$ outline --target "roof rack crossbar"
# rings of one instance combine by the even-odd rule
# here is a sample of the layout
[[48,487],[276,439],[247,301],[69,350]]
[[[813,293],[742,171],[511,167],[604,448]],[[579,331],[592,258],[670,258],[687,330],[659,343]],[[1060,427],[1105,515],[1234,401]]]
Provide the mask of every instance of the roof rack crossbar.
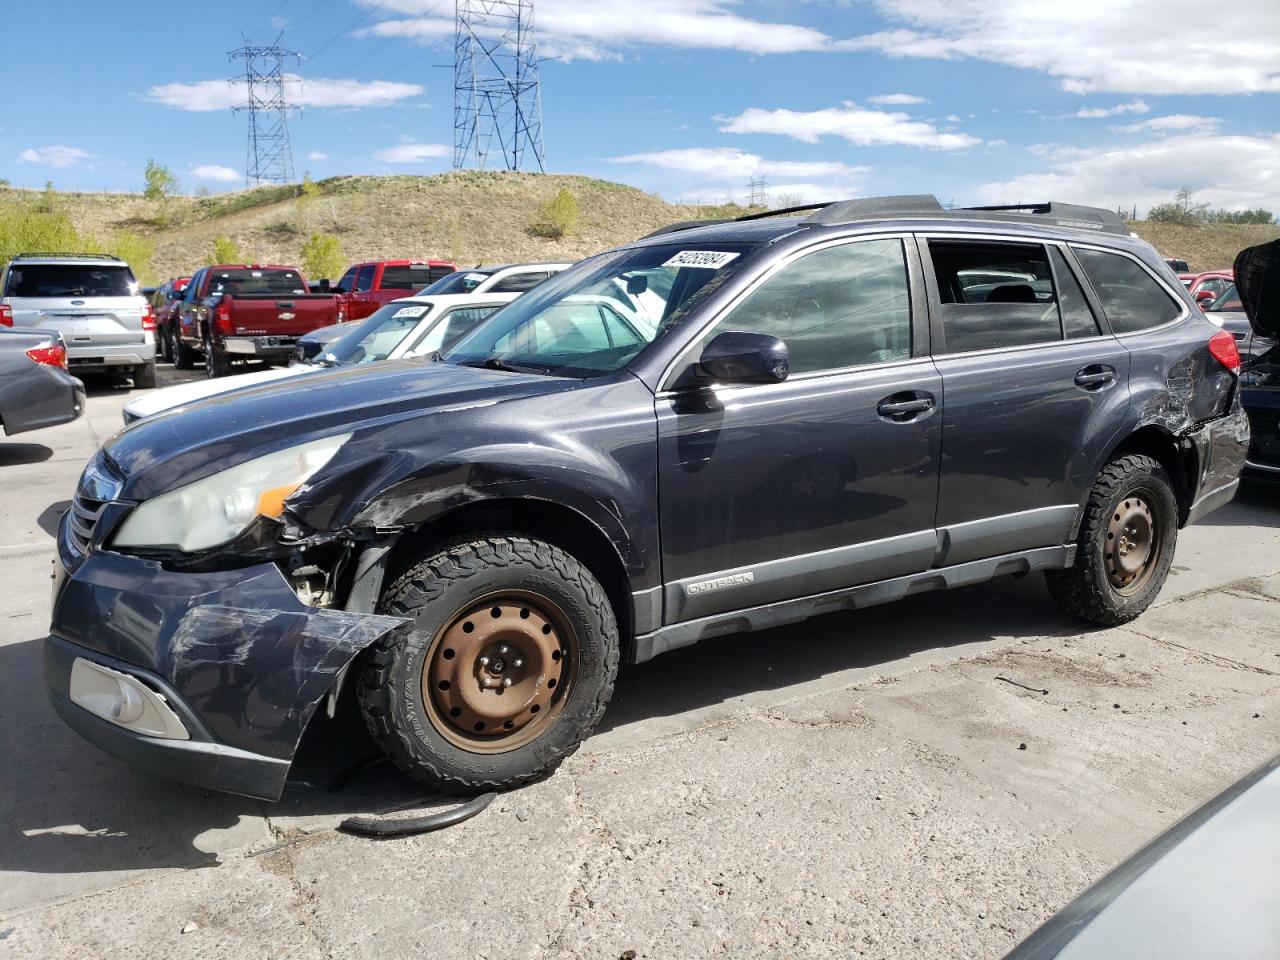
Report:
[[114,254],[72,253],[57,251],[25,251],[15,255],[14,259],[28,257],[41,257],[75,259],[104,259],[118,261],[122,259]]

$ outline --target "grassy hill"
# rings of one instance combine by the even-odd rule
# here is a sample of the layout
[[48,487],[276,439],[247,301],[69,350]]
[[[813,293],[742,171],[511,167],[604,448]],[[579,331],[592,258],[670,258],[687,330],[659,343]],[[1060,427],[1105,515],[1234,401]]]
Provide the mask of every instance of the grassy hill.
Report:
[[[211,259],[214,237],[228,236],[251,262],[300,263],[302,244],[315,232],[336,236],[345,262],[391,256],[442,257],[464,265],[486,262],[559,259],[572,260],[635,238],[673,221],[743,214],[741,207],[694,207],[671,204],[632,187],[584,177],[495,172],[461,171],[426,177],[339,177],[318,182],[306,197],[297,186],[267,187],[208,197],[177,197],[162,201],[148,200],[137,194],[85,193],[38,193],[9,189],[0,190],[0,211],[36,201],[64,216],[81,237],[95,239],[103,249],[131,249],[130,261],[142,259],[150,246],[150,263],[138,270],[145,283],[188,272]],[[1242,247],[1280,236],[1280,227],[1217,225],[1191,228],[1137,221],[1131,227],[1167,255],[1183,256],[1195,270],[1228,266]],[[540,236],[533,228],[544,205],[563,187],[573,192],[580,209],[579,224],[566,236],[556,239]]]

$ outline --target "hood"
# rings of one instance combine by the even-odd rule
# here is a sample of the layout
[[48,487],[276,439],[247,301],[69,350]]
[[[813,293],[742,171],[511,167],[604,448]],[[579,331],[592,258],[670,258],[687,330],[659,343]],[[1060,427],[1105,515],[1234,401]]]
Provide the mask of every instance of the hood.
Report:
[[1248,248],[1239,253],[1234,264],[1237,291],[1251,326],[1256,333],[1271,339],[1280,339],[1280,239]]
[[315,371],[319,367],[306,365],[298,365],[287,367],[272,367],[228,378],[195,380],[140,394],[125,405],[124,412],[134,419],[141,419],[189,403],[238,390]]
[[373,432],[394,422],[429,416],[432,412],[460,404],[493,403],[573,389],[581,381],[409,360],[325,370],[219,395],[139,422],[115,435],[104,447],[104,453],[124,479],[123,499],[142,500],[272,451],[338,433],[354,433],[350,444],[359,444],[362,432]]

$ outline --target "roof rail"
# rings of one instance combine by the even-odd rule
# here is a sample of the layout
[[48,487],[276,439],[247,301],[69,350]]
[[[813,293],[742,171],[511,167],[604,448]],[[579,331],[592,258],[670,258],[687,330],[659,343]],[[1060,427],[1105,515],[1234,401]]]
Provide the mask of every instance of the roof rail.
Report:
[[726,218],[719,219],[695,220],[674,223],[660,228],[639,238],[643,240],[667,234],[709,225],[732,222]]
[[1128,236],[1131,230],[1119,214],[1109,209],[1050,201],[1036,203],[981,206],[963,208],[967,210],[1001,214],[1022,219],[1046,218],[1061,226],[1119,234]]
[[863,198],[836,202],[827,205],[806,219],[807,223],[827,225],[852,222],[858,220],[892,215],[940,213],[944,209],[934,195],[904,195],[898,196]]
[[103,259],[120,261],[121,257],[111,254],[70,253],[55,251],[26,251],[14,255],[14,259],[29,257],[40,257],[74,259]]

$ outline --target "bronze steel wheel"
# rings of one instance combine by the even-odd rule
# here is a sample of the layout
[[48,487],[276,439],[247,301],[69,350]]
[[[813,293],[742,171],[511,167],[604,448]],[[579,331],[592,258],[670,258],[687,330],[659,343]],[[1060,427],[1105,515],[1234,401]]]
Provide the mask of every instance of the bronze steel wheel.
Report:
[[433,725],[449,741],[472,752],[491,753],[515,749],[536,738],[544,728],[554,723],[571,691],[577,662],[577,643],[572,629],[562,611],[546,598],[527,592],[509,592],[486,597],[453,617],[438,635],[427,658],[423,674],[423,699]]
[[413,778],[453,791],[509,789],[545,777],[591,733],[603,714],[616,678],[620,648],[617,624],[607,595],[596,577],[571,554],[549,543],[513,534],[494,534],[438,545],[396,579],[383,593],[378,611],[410,621],[413,628],[386,635],[365,654],[357,691],[368,730],[394,763]]
[[1108,522],[1105,558],[1108,580],[1118,593],[1128,596],[1137,592],[1144,586],[1159,562],[1162,541],[1159,532],[1159,524],[1148,501],[1149,494],[1139,490],[1128,495],[1117,505]]

